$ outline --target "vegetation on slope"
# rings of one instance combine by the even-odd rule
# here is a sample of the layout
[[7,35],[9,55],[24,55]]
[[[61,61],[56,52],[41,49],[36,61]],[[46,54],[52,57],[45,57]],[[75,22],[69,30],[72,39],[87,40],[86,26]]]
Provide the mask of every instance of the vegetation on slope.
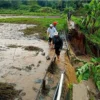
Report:
[[72,19],[75,23],[79,25],[80,29],[82,32],[83,33],[85,34],[88,40],[94,44],[98,45],[100,48],[99,44],[100,46],[100,37],[99,33],[100,35],[99,31],[100,32],[99,26],[100,28],[99,20],[100,22],[100,16],[99,18],[100,12],[99,14],[100,6],[100,2],[97,0],[93,0],[89,3],[91,4],[85,4],[84,7],[85,11],[86,9],[86,13],[85,17],[84,15],[80,17],[79,16],[77,17],[73,16]]
[[100,91],[100,58],[92,58],[91,61],[91,63],[87,63],[77,69],[76,74],[79,82],[83,80],[87,80],[91,77],[92,77],[99,91]]

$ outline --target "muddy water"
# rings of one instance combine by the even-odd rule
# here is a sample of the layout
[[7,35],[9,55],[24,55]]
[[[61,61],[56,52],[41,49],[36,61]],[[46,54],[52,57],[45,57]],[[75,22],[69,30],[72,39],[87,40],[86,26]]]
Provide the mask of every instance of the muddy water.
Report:
[[[37,83],[36,81],[39,79],[43,79],[45,73],[48,65],[50,64],[50,61],[48,61],[47,62],[46,57],[48,54],[49,48],[47,43],[41,40],[37,39],[34,35],[32,37],[32,35],[28,37],[24,37],[24,33],[21,31],[19,30],[25,29],[25,28],[34,26],[35,25],[17,24],[10,24],[4,23],[0,24],[0,82],[16,83],[16,89],[18,89],[22,90],[22,94],[24,92],[25,95],[22,95],[22,100],[35,100],[36,96],[41,84],[41,82]],[[28,51],[23,48],[26,46],[36,46],[43,49],[45,53],[45,56],[41,55],[42,52],[40,50],[39,52],[35,51]],[[8,47],[10,45],[14,45],[19,47]],[[50,53],[52,57],[52,51],[49,52]]]
[[26,40],[30,39],[34,39],[34,37],[28,37],[30,38],[24,37],[24,33],[20,30],[26,29],[25,28],[30,27],[37,26],[35,25],[20,24],[11,24],[5,23],[1,23],[0,26],[0,38],[3,39],[12,39],[21,40],[25,39],[23,40],[27,39]]

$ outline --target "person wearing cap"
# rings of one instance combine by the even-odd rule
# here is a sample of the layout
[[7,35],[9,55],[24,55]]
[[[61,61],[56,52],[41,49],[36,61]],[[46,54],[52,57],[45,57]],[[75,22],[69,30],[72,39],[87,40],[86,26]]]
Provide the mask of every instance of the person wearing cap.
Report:
[[51,23],[50,26],[47,30],[47,34],[49,35],[49,43],[51,47],[52,49],[53,47],[52,41],[55,31],[56,33],[56,30]]
[[55,54],[57,55],[58,61],[59,59],[61,50],[63,45],[63,41],[62,40],[58,34],[58,32],[56,32],[54,33],[53,42],[55,50]]
[[53,22],[53,25],[56,30],[56,28],[57,22]]

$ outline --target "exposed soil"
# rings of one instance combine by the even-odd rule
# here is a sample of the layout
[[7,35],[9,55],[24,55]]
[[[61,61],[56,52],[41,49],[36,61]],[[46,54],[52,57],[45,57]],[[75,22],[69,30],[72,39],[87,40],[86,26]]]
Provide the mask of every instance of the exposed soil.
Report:
[[52,100],[54,96],[54,94],[55,92],[60,79],[60,76],[62,72],[65,72],[64,78],[64,82],[62,92],[61,100],[65,100],[67,92],[68,92],[68,89],[69,85],[74,84],[72,83],[77,83],[76,74],[75,76],[75,71],[74,67],[71,66],[73,65],[71,65],[69,60],[66,54],[66,53],[65,49],[61,51],[60,60],[60,62],[56,57],[56,59],[55,63],[52,63],[50,68],[49,66],[48,72],[49,71],[46,76],[46,79],[47,87],[48,85],[50,89],[49,89],[48,93],[44,95],[45,94],[40,94],[40,99],[38,99],[39,100],[41,99],[46,100]]
[[[76,86],[77,87],[75,91],[73,93],[73,97],[74,95],[73,100],[83,100],[82,98],[84,98],[81,96],[85,96],[83,97],[87,96],[86,97],[84,100],[88,100],[89,99],[94,100],[98,100],[96,98],[97,90],[96,92],[96,87],[92,79],[93,78],[88,79],[87,81],[83,81],[75,86],[74,88],[74,90]],[[79,54],[78,52],[78,57],[76,51],[75,52],[75,47],[73,48],[73,44],[72,46],[72,50],[70,49],[73,53],[70,54],[70,58],[71,62],[72,63],[74,68],[80,67],[85,64],[83,63],[86,62],[90,62],[91,56],[85,54],[84,51],[83,42],[82,44],[78,41],[76,41],[78,39],[76,39],[74,42],[74,39],[72,39],[72,41],[74,45],[74,46],[76,46],[76,42],[77,42],[78,46],[80,46],[80,48],[76,47],[78,49],[82,49],[80,50],[82,54]],[[73,22],[71,21],[69,21],[69,29],[73,29],[74,28],[70,26],[73,26]],[[84,89],[82,89],[82,91],[80,86],[81,84]],[[87,91],[87,95],[86,93]],[[80,96],[79,94],[80,92]]]

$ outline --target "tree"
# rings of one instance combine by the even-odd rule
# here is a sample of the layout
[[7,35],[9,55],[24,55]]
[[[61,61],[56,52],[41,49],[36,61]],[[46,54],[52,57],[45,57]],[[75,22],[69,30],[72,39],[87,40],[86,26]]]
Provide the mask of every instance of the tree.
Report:
[[93,33],[91,34],[95,33],[96,30],[94,29],[96,28],[95,25],[96,22],[98,18],[100,9],[100,2],[97,0],[93,0],[88,4],[84,4],[85,9],[87,12],[86,16],[84,18],[84,22],[85,20],[84,24],[86,29],[90,30],[89,33]]
[[0,3],[0,8],[10,8],[11,7],[11,3],[10,0],[1,0]]
[[18,9],[21,3],[21,1],[19,0],[11,0],[11,7],[14,9]]

